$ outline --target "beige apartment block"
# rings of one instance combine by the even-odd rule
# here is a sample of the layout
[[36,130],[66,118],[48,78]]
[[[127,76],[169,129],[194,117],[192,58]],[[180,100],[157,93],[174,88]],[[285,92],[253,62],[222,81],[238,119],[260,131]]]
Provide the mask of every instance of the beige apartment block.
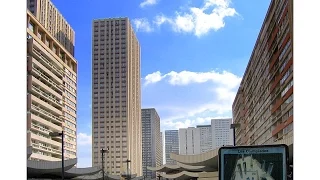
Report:
[[60,44],[60,46],[63,46],[67,52],[68,51],[73,57],[74,55],[75,33],[75,32],[62,15],[50,0],[27,0],[27,7],[28,9],[43,26]]
[[59,132],[64,131],[64,145],[65,159],[76,158],[77,147],[76,140],[76,110],[77,66],[77,62],[73,56],[55,38],[37,19],[28,9],[27,12],[27,146],[32,146],[32,154],[29,159],[36,160],[40,160],[57,161],[61,160],[61,137],[50,137],[49,132]]
[[93,144],[92,148],[93,156],[92,160],[93,166],[101,166],[101,155],[100,150],[109,148],[109,152],[105,154],[105,168],[106,172],[118,175],[127,171],[126,159],[132,161],[129,165],[132,173],[138,176],[142,176],[142,136],[141,113],[140,67],[140,46],[132,27],[128,18],[111,18],[109,19],[102,19],[94,20],[92,29],[93,33],[92,42],[92,121],[93,134],[92,139]]
[[155,108],[146,108],[141,110],[142,132],[142,158],[143,176],[148,179],[149,178],[156,178],[156,172],[153,172],[147,169],[147,167],[157,167],[162,165],[163,164],[162,143],[160,128],[160,117],[157,112]]
[[237,128],[235,132],[236,140],[236,145],[250,145],[273,144],[283,139],[293,136],[293,5],[291,0],[272,0],[269,7],[247,67],[232,107],[234,123],[240,123],[241,127]]

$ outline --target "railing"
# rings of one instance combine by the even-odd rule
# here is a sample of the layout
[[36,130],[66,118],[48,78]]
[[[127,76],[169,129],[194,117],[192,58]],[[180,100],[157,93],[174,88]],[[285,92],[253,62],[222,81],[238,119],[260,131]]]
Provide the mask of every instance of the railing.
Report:
[[60,101],[56,99],[51,95],[49,95],[35,86],[33,84],[32,86],[33,90],[34,90],[38,93],[50,100],[59,105],[60,106],[62,106],[62,102],[60,99]]
[[36,129],[44,132],[48,132],[49,133],[53,131],[50,131],[50,130],[37,125],[33,123],[32,122],[31,127],[32,127]]
[[39,149],[47,151],[56,153],[60,154],[63,152],[61,150],[53,149],[53,148],[40,145],[41,144],[32,143],[32,146]]
[[32,109],[33,109],[45,115],[46,116],[47,116],[57,121],[62,122],[62,119],[58,118],[57,116],[53,115],[50,113],[32,104],[31,105]]
[[43,74],[43,73],[33,66],[32,68],[36,74],[45,80],[51,85],[58,89],[58,90],[62,91],[62,90],[61,86],[60,86],[51,80],[50,78]]
[[39,51],[34,48],[33,49],[36,55],[37,54],[43,62],[53,69],[61,76],[63,76],[63,72],[64,71],[60,70],[47,60],[48,59],[44,57]]

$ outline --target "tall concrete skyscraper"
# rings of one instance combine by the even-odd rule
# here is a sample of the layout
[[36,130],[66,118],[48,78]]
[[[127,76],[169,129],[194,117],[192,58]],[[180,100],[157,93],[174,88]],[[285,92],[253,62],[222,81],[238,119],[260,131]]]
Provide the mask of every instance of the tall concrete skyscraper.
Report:
[[202,153],[206,152],[210,150],[212,150],[212,129],[211,125],[198,125],[197,128],[198,129],[200,130],[200,152]]
[[160,152],[161,156],[161,163],[159,164],[163,165],[164,163],[163,158],[164,158],[163,154],[164,144],[163,138],[164,140],[163,132],[160,132],[161,142],[161,147],[160,145],[161,149],[161,154]]
[[93,133],[92,140],[93,144],[92,148],[93,162],[93,166],[101,166],[101,155],[100,151],[102,148],[110,150],[105,155],[105,171],[117,175],[126,171],[126,160],[130,160],[129,165],[132,173],[138,176],[142,176],[142,137],[141,114],[140,69],[140,46],[133,29],[128,18],[112,18],[108,19],[98,19],[93,21],[92,28],[93,33],[92,42],[92,123]]
[[213,119],[211,120],[212,134],[212,149],[216,149],[223,146],[229,145],[233,145],[233,132],[231,128],[230,130],[230,126],[232,122],[232,118],[227,118],[225,119]]
[[193,127],[190,127],[186,128],[180,128],[179,131],[179,154],[184,155],[191,155],[200,154],[200,129],[198,128]]
[[178,130],[166,130],[165,133],[165,154],[166,164],[176,164],[176,162],[170,158],[170,153],[174,153],[179,154],[179,137]]
[[[58,161],[62,159],[61,137],[49,137],[50,132],[64,132],[64,153],[65,159],[71,159],[76,158],[77,154],[76,128],[77,78],[77,62],[74,56],[72,47],[74,47],[74,32],[55,7],[49,0],[42,0],[40,1],[29,1],[27,13],[27,98],[27,146],[32,146],[32,154],[30,159],[35,160]],[[69,33],[62,37],[57,38],[56,33],[63,32],[67,28]],[[61,18],[59,22],[53,19],[57,17]],[[36,8],[37,11],[31,10]],[[61,42],[69,42],[67,44]]]
[[157,112],[154,108],[149,108],[147,109],[142,109],[141,115],[142,117],[142,160],[143,172],[143,176],[147,178],[156,178],[156,172],[154,171],[147,170],[147,167],[157,167],[162,165],[162,159],[163,161],[162,152],[162,148],[160,128],[160,118]]

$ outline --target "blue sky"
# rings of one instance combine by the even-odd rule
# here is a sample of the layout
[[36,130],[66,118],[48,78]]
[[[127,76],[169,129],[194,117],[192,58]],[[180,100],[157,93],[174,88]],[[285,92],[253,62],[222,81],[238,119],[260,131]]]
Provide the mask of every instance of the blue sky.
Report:
[[217,117],[232,117],[231,105],[246,67],[266,13],[270,0],[232,0],[103,0],[52,0],[52,1],[76,32],[75,56],[78,61],[78,109],[77,113],[78,153],[78,167],[84,167],[91,166],[91,27],[93,19],[113,17],[129,17],[138,37],[141,46],[142,108],[155,107],[161,118],[161,130],[172,129],[210,123],[210,119]]

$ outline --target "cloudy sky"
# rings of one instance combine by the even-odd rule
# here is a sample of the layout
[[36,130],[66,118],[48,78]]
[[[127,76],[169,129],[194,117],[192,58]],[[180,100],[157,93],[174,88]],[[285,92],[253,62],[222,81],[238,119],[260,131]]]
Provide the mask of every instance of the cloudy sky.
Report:
[[161,131],[210,123],[210,119],[220,117],[232,117],[231,106],[257,37],[268,7],[271,0],[232,0],[103,0],[52,0],[56,6],[76,32],[76,42],[75,55],[78,62],[78,122],[77,126],[78,144],[78,167],[84,167],[91,166],[91,32],[92,19],[114,17],[129,17],[141,45],[142,108],[155,107],[161,118]]

